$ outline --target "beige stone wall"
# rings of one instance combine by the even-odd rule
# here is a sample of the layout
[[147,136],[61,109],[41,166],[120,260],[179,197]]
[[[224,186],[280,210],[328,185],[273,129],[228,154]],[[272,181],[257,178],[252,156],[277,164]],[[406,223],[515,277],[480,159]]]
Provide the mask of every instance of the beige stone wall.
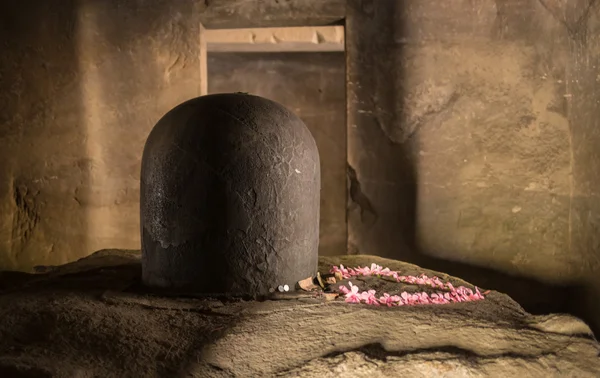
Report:
[[173,106],[198,94],[198,22],[191,16],[193,9],[189,2],[135,2],[61,2],[59,6],[45,1],[27,0],[25,6],[2,5],[2,26],[10,37],[0,56],[0,101],[4,107],[0,124],[0,186],[0,269],[28,270],[37,265],[67,263],[104,247],[139,248],[139,170],[143,146],[148,133],[156,121]]
[[350,1],[346,33],[349,75],[348,106],[349,116],[348,159],[353,172],[350,188],[349,251],[392,257],[456,274],[477,284],[506,292],[529,309],[540,311],[573,311],[585,307],[580,313],[598,329],[597,310],[599,260],[597,174],[599,105],[597,21],[600,8],[592,2],[519,1],[513,0],[471,2],[464,0],[440,2],[431,0],[382,3],[374,1]]
[[584,284],[573,302],[582,314],[587,315],[597,334],[600,330],[600,6],[588,7],[584,1],[575,1],[567,12],[556,12],[558,17],[564,20],[570,28],[570,54],[568,63],[569,79],[568,86],[571,96],[569,104],[569,118],[571,122],[573,167],[573,183],[571,215],[571,236],[572,250],[581,260],[579,268],[583,271]]
[[572,140],[574,133],[570,109],[569,36],[562,22],[538,1],[457,1],[441,2],[432,1],[408,1],[387,3],[352,1],[348,12],[346,35],[349,73],[348,108],[348,160],[352,170],[349,221],[349,248],[351,253],[375,254],[413,262],[458,275],[478,284],[507,292],[528,307],[544,311],[566,309],[571,286],[580,283],[591,260],[582,254],[581,246],[573,243],[573,213]]
[[571,251],[569,241],[569,223],[571,180],[571,147],[569,125],[565,109],[564,75],[551,72],[556,67],[546,68],[540,62],[544,57],[536,46],[518,41],[496,41],[488,43],[432,43],[409,50],[414,57],[404,72],[409,79],[404,103],[407,111],[406,126],[415,129],[418,147],[416,166],[418,181],[417,199],[418,245],[438,257],[537,278],[546,282],[563,283],[572,279],[580,259]]

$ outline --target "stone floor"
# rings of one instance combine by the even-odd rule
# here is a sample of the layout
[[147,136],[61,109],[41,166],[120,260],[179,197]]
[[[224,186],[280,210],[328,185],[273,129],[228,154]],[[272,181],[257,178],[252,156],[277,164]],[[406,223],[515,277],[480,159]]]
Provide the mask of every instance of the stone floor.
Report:
[[[586,324],[574,317],[565,315],[532,316],[506,295],[492,291],[482,301],[444,305],[388,307],[345,303],[341,297],[332,301],[291,295],[260,301],[161,296],[137,290],[140,274],[139,251],[104,250],[77,262],[59,267],[39,268],[40,274],[0,272],[0,377],[11,377],[438,377],[600,377],[600,347]],[[460,279],[425,270],[413,265],[371,256],[321,257],[319,271],[325,274],[333,265],[360,266],[376,263],[407,275],[426,274],[449,280],[455,285],[470,286]]]

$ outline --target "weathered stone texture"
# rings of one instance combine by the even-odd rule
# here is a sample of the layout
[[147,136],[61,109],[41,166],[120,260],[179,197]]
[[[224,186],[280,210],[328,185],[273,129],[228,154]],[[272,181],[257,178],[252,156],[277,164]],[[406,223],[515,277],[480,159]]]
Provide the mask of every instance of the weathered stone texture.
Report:
[[[348,76],[349,248],[351,253],[375,253],[449,271],[509,292],[527,305],[540,300],[558,309],[570,294],[557,287],[539,285],[581,284],[589,267],[600,265],[582,251],[591,250],[573,240],[582,227],[575,221],[577,163],[584,167],[579,176],[589,181],[594,159],[577,158],[575,137],[588,147],[594,145],[589,136],[594,128],[576,120],[583,116],[593,123],[592,91],[599,87],[590,73],[580,80],[590,94],[575,112],[568,101],[576,101],[571,83],[578,80],[572,72],[578,64],[594,65],[588,57],[591,42],[585,48],[565,23],[546,3],[535,0],[457,1],[426,1],[381,2],[375,1],[349,1],[346,27]],[[573,10],[559,7],[560,15],[580,20]],[[573,44],[587,52],[580,58],[569,49]],[[524,294],[523,285],[537,294]]]
[[142,159],[140,211],[143,281],[148,286],[181,291],[254,295],[265,295],[282,284],[293,288],[297,281],[316,275],[319,240],[319,211],[321,184],[319,151],[310,131],[299,117],[277,102],[254,95],[238,93],[223,93],[202,96],[186,101],[168,112],[154,127],[146,142]]
[[0,23],[3,47],[0,57],[0,102],[3,108],[0,123],[0,186],[0,269],[27,270],[38,264],[69,262],[108,244],[136,249],[139,245],[139,169],[143,144],[153,124],[173,106],[198,94],[198,20],[193,18],[194,2],[129,1],[125,2],[66,1],[56,2],[28,0],[17,5],[2,4]]
[[581,313],[586,315],[596,332],[600,332],[600,3],[591,1],[574,1],[562,12],[555,11],[556,17],[564,23],[569,32],[569,43],[570,53],[568,63],[568,75],[567,87],[569,95],[569,117],[572,134],[573,182],[571,216],[572,221],[570,226],[572,251],[580,258],[586,289],[578,298],[576,303]]
[[[0,305],[5,321],[0,323],[0,375],[8,377],[62,377],[85,376],[118,377],[366,377],[597,377],[600,373],[599,345],[591,336],[590,329],[579,319],[563,314],[531,316],[506,295],[493,291],[482,301],[451,304],[392,307],[344,303],[341,298],[330,302],[314,298],[256,301],[225,301],[152,295],[129,289],[139,278],[139,251],[99,251],[86,259],[56,268],[49,274],[0,274]],[[320,257],[319,272],[326,273],[332,265],[361,266],[375,263],[409,274],[438,275],[456,285],[470,285],[460,279],[425,270],[411,264],[370,256]]]
[[256,27],[267,27],[318,26],[341,23],[344,17],[346,6],[346,0],[288,0],[284,1],[276,0],[257,1],[237,0],[205,0],[200,2],[200,20],[205,27],[212,29],[243,28]]

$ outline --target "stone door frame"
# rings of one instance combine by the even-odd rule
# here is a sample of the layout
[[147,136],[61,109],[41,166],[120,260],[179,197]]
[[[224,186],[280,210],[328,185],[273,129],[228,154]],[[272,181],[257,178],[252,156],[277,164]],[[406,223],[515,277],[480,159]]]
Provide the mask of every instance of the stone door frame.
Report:
[[206,29],[201,23],[200,28],[200,55],[199,59],[200,69],[200,95],[206,95],[208,91],[207,52],[213,52],[340,52],[345,51],[345,31],[343,25],[327,26],[246,28],[234,29]]

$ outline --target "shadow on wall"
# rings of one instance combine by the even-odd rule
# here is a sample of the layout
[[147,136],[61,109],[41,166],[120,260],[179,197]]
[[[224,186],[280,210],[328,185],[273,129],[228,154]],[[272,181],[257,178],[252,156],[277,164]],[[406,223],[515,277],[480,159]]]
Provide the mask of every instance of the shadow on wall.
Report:
[[[482,287],[507,293],[531,313],[572,312],[571,296],[581,290],[577,282],[577,265],[583,264],[570,250],[568,239],[570,191],[569,129],[564,108],[564,63],[559,60],[565,56],[549,57],[560,49],[550,33],[547,40],[531,42],[540,18],[549,23],[556,21],[535,0],[529,2],[483,1],[476,10],[470,2],[457,1],[435,7],[426,2],[400,2],[350,1],[346,30],[350,73],[349,127],[350,252],[395,258],[460,277]],[[456,225],[462,206],[481,209],[476,224],[467,228]],[[473,231],[482,232],[485,243],[469,242]],[[536,15],[535,22],[524,23],[522,14]],[[477,12],[464,27],[455,23],[465,21],[469,12]],[[524,189],[533,183],[547,186],[530,191]]]
[[35,265],[58,265],[78,259],[104,247],[139,248],[139,176],[142,151],[147,135],[158,119],[174,106],[198,95],[198,14],[195,3],[182,0],[172,1],[153,0],[149,1],[98,0],[54,1],[25,0],[17,5],[6,1],[0,6],[1,28],[5,43],[0,60],[0,86],[3,106],[0,124],[0,184],[0,269],[30,271]]
[[85,203],[90,225],[95,225],[89,231],[88,250],[81,254],[86,255],[91,251],[108,246],[123,248],[139,248],[139,214],[140,164],[145,141],[152,128],[164,114],[177,105],[199,95],[199,74],[198,70],[199,48],[199,25],[197,4],[183,0],[169,1],[157,0],[113,1],[82,0],[80,11],[81,24],[79,33],[82,67],[87,80],[84,86],[89,92],[86,98],[87,109],[92,113],[87,126],[89,136],[87,141],[89,158],[95,163],[88,197],[79,200]]
[[[536,0],[521,3],[500,0],[486,2],[489,10],[496,8],[492,18],[486,19],[484,2],[480,7],[474,30],[482,24],[489,42],[481,44],[478,32],[469,32],[470,42],[459,41],[457,48],[463,66],[453,65],[450,59],[440,59],[433,67],[445,63],[452,69],[464,69],[471,78],[466,79],[458,73],[451,73],[441,88],[430,87],[419,93],[437,99],[440,103],[428,106],[438,117],[419,114],[416,129],[411,128],[414,146],[410,153],[416,157],[417,176],[416,204],[414,220],[418,226],[411,244],[419,254],[417,260],[421,265],[462,277],[478,285],[507,293],[532,313],[567,312],[572,311],[569,298],[581,288],[569,282],[576,282],[577,276],[566,263],[561,265],[560,261],[576,261],[568,243],[568,212],[570,180],[569,131],[563,95],[564,63],[558,57],[548,59],[549,50],[556,54],[554,41],[536,41],[532,37],[536,23],[541,17],[553,21]],[[414,90],[393,92],[404,95],[393,100],[410,110]],[[397,10],[396,26],[401,29],[408,20],[409,10]],[[448,246],[428,241],[437,238],[427,233],[430,225],[432,233],[441,232]],[[472,209],[477,209],[476,221],[469,225],[463,217]],[[494,47],[510,58],[495,61]],[[478,71],[480,63],[489,66],[489,76]],[[441,154],[445,160],[428,159],[429,154]],[[427,124],[437,123],[438,130],[426,130]],[[531,48],[533,41],[551,46]],[[410,34],[408,30],[396,31],[396,36]],[[529,15],[534,21],[523,22],[523,14]],[[408,67],[403,74],[421,71]],[[424,54],[445,57],[425,49]],[[411,119],[410,115],[404,115],[397,123]],[[546,75],[557,83],[546,84]],[[430,74],[434,81],[444,75]],[[436,142],[436,133],[446,140]],[[518,68],[511,65],[510,59],[517,61]],[[448,212],[457,217],[455,225]],[[446,155],[442,152],[445,147],[451,153]],[[441,193],[434,187],[445,187]],[[537,184],[536,190],[527,191]],[[412,88],[410,83],[402,89]],[[451,129],[447,133],[439,128]],[[458,134],[456,139],[449,134]]]
[[586,289],[573,298],[575,307],[583,314],[593,315],[591,321],[597,335],[600,335],[600,197],[597,192],[600,184],[600,87],[600,2],[592,0],[570,2],[571,7],[566,13],[546,0],[550,9],[566,26],[569,31],[570,41],[570,81],[569,92],[571,96],[569,103],[569,115],[572,129],[573,161],[572,233],[572,245],[585,263]]
[[0,8],[0,31],[3,43],[0,59],[0,146],[0,269],[30,270],[34,265],[46,262],[63,263],[71,256],[73,245],[78,250],[85,249],[87,225],[87,216],[75,198],[76,193],[87,190],[89,178],[89,162],[86,158],[85,108],[82,99],[79,65],[79,48],[75,37],[78,24],[78,2],[69,0],[58,2],[26,0],[19,2],[3,2]]
[[76,197],[86,210],[90,226],[87,250],[81,256],[107,246],[132,249],[139,247],[139,206],[140,166],[144,144],[151,129],[166,112],[177,105],[198,95],[199,25],[193,3],[184,1],[166,1],[80,0],[78,36],[85,107],[87,136],[86,141],[87,156],[92,163],[88,194]]

